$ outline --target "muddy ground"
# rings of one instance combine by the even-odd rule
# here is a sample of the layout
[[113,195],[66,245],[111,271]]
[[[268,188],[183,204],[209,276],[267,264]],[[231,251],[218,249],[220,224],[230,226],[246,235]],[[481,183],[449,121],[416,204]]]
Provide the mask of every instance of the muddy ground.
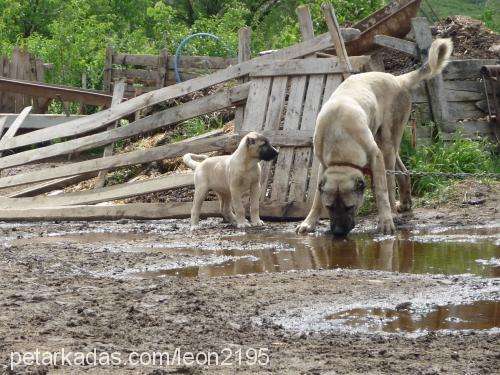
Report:
[[[491,374],[500,372],[500,266],[500,217],[497,191],[493,191],[479,204],[456,205],[449,208],[421,208],[399,221],[397,236],[380,236],[374,233],[375,217],[365,217],[349,240],[333,239],[327,232],[327,222],[322,222],[317,235],[297,236],[292,232],[296,223],[268,223],[266,229],[234,230],[216,218],[205,220],[203,230],[191,234],[187,220],[95,222],[0,223],[0,373],[90,373],[170,374],[175,373],[205,373],[412,374]],[[409,329],[382,329],[379,321],[351,325],[326,318],[352,309],[377,308],[414,314],[419,309],[436,312],[435,306],[458,306],[488,300],[489,323],[466,329]],[[215,365],[215,355],[210,366],[177,362],[158,365],[159,359],[175,353],[176,347],[183,353],[218,353],[228,366]],[[40,365],[16,364],[20,356],[37,350],[41,352],[73,352],[71,364]],[[77,353],[94,353],[102,360],[104,353],[119,353],[121,363],[95,365],[92,355],[84,362]],[[417,255],[428,251],[415,245],[435,242],[451,244],[432,252],[440,261],[429,258],[423,264]],[[447,268],[474,246],[484,243],[488,246],[477,248],[479,259],[459,261],[458,268]],[[125,363],[132,352],[144,353],[143,364]],[[446,322],[476,320],[474,311],[468,318],[460,319],[447,313]],[[253,349],[261,350],[258,358],[264,364],[249,365],[255,358]],[[332,252],[349,256],[337,261]]]

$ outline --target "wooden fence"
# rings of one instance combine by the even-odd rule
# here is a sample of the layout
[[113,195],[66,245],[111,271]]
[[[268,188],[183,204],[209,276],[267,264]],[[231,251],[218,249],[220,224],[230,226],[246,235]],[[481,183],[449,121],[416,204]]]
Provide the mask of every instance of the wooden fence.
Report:
[[[45,72],[50,66],[46,64],[41,60],[28,53],[17,48],[14,49],[10,58],[6,56],[0,56],[0,77],[6,77],[15,79],[44,82]],[[0,91],[0,113],[19,113],[24,107],[33,105],[38,108],[43,105],[43,99],[33,100],[33,97],[25,95],[19,93],[5,92]]]
[[[125,97],[134,97],[140,94],[148,92],[168,86],[176,83],[174,65],[175,55],[169,55],[166,49],[161,50],[159,55],[144,55],[117,53],[113,51],[112,47],[108,47],[106,51],[106,57],[104,77],[104,90],[112,93],[115,81],[125,79],[127,85],[125,91]],[[179,69],[181,80],[187,80],[201,76],[217,72],[237,63],[237,59],[219,57],[197,56],[180,56],[179,61]]]

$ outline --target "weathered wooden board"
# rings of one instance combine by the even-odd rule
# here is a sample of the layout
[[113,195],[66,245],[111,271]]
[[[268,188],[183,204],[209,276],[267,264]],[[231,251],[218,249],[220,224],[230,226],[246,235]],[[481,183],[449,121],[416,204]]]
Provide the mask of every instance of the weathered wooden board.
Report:
[[470,60],[454,60],[450,61],[443,71],[443,76],[445,80],[449,80],[456,79],[460,80],[471,79],[476,79],[481,77],[480,68],[485,65],[494,65],[500,62],[500,60],[488,59],[474,59]]
[[[114,83],[113,97],[111,107],[118,105],[123,99],[125,88],[125,81],[120,81]],[[95,183],[94,188],[99,188],[104,186],[106,180],[107,170],[103,170],[99,172]],[[109,143],[105,148],[103,152],[103,157],[111,156],[113,153],[114,143]],[[115,122],[115,123],[108,126],[107,130],[111,130],[116,128],[119,122]]]
[[[190,213],[192,205],[192,202],[172,202],[168,203],[139,203],[119,205],[104,206],[82,205],[77,206],[13,209],[6,209],[0,210],[0,220],[5,221],[21,221],[25,220],[34,221],[75,220],[106,220],[129,219],[180,219],[190,217]],[[270,205],[262,204],[260,208],[261,218],[294,218],[299,219],[308,208],[305,204],[288,203],[286,204],[276,204]],[[203,203],[201,210],[201,217],[220,215],[219,202],[213,201]],[[320,217],[327,218],[327,213],[324,211]]]
[[[342,68],[340,61],[336,58],[322,58],[320,59],[302,59],[277,62],[265,69],[261,69],[250,72],[250,77],[272,77],[288,75],[320,75],[334,73],[341,73],[345,72],[345,68]],[[370,56],[359,56],[351,58],[352,70],[354,72],[358,72],[362,70],[370,60]]]
[[[49,127],[60,124],[65,123],[72,120],[87,117],[82,115],[72,115],[68,116],[64,115],[40,114],[29,114],[25,119],[21,125],[20,129],[25,129],[34,130]],[[6,128],[10,127],[13,122],[17,118],[18,114],[8,113],[0,113],[0,118],[5,118],[6,122],[5,124]]]
[[95,172],[87,174],[84,174],[53,180],[30,186],[26,188],[7,194],[6,197],[11,198],[30,197],[49,192],[66,187],[73,184],[95,177],[98,173]]
[[402,39],[397,38],[385,35],[376,35],[374,38],[375,43],[383,47],[385,47],[408,54],[414,57],[418,56],[417,46],[416,43]]
[[84,191],[70,193],[66,193],[58,195],[18,198],[6,198],[0,197],[0,209],[4,209],[20,207],[31,207],[29,208],[63,206],[85,204],[93,204],[128,198],[134,196],[169,190],[175,188],[190,186],[194,184],[193,172],[189,173],[185,173],[139,181],[116,185]]

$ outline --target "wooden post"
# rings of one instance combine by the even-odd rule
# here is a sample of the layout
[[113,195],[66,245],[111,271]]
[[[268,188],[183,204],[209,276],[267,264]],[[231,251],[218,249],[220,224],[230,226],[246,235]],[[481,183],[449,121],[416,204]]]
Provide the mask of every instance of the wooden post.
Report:
[[112,47],[108,46],[106,49],[106,58],[104,70],[103,88],[105,92],[111,92],[112,74],[112,67],[113,51]]
[[[251,59],[251,41],[250,30],[248,27],[244,27],[239,30],[238,60],[238,64]],[[235,111],[235,129],[242,129],[244,118],[245,106],[238,106]],[[246,81],[244,78],[239,81],[242,83]]]
[[[448,104],[442,74],[430,80],[425,81],[429,98],[429,103],[434,122],[441,128],[450,119]],[[431,32],[426,19],[424,18],[413,18],[411,21],[413,29],[415,33],[415,38],[420,59],[422,63],[427,62],[429,49],[433,41]]]
[[[111,107],[118,105],[123,99],[124,94],[125,90],[126,84],[125,80],[119,80],[121,81],[115,82],[112,102]],[[103,170],[99,172],[94,188],[100,188],[104,186],[108,170]],[[105,147],[103,154],[104,158],[113,155],[114,142]],[[116,128],[119,120],[108,126],[107,130],[110,130]]]
[[164,87],[167,85],[168,75],[168,50],[163,48],[160,52],[158,67],[158,78],[157,87],[160,88]]
[[[334,44],[336,50],[336,54],[340,61],[347,69],[348,73],[352,73],[352,67],[348,56],[343,38],[340,29],[340,27],[336,18],[334,10],[331,4],[323,3],[321,8],[325,16],[325,19]],[[347,78],[345,74],[343,78]]]

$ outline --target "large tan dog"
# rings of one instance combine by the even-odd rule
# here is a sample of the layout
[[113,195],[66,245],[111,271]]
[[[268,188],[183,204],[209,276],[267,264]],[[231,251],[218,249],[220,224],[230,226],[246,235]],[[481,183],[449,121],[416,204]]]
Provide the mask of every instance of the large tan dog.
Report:
[[[278,155],[278,151],[270,144],[268,139],[255,132],[249,132],[240,142],[238,147],[232,155],[209,157],[205,155],[185,154],[182,161],[189,167],[195,170],[195,191],[193,205],[191,212],[191,229],[197,229],[199,225],[199,217],[202,204],[209,190],[214,190],[218,196],[220,203],[221,213],[226,220],[239,228],[264,225],[259,214],[261,168],[259,164],[260,160],[271,161]],[[243,194],[250,191],[250,223],[245,216],[245,210],[242,199]]]
[[[395,228],[391,211],[396,212],[395,189],[394,175],[386,177],[385,169],[407,171],[399,157],[399,147],[405,125],[409,119],[411,108],[411,91],[420,81],[434,77],[444,69],[452,51],[452,42],[448,39],[436,39],[429,49],[428,60],[420,69],[398,76],[387,73],[371,72],[351,76],[342,83],[323,106],[317,118],[314,136],[314,153],[320,162],[318,185],[312,207],[306,219],[297,227],[296,232],[303,233],[313,231],[319,219],[322,205],[329,210],[331,231],[337,235],[347,235],[355,225],[355,216],[363,201],[365,186],[363,171],[368,169],[373,177],[374,194],[376,199],[379,221],[378,230],[384,233],[393,233]],[[409,177],[398,176],[398,181],[401,205],[397,208],[402,211],[411,209],[410,182]]]

